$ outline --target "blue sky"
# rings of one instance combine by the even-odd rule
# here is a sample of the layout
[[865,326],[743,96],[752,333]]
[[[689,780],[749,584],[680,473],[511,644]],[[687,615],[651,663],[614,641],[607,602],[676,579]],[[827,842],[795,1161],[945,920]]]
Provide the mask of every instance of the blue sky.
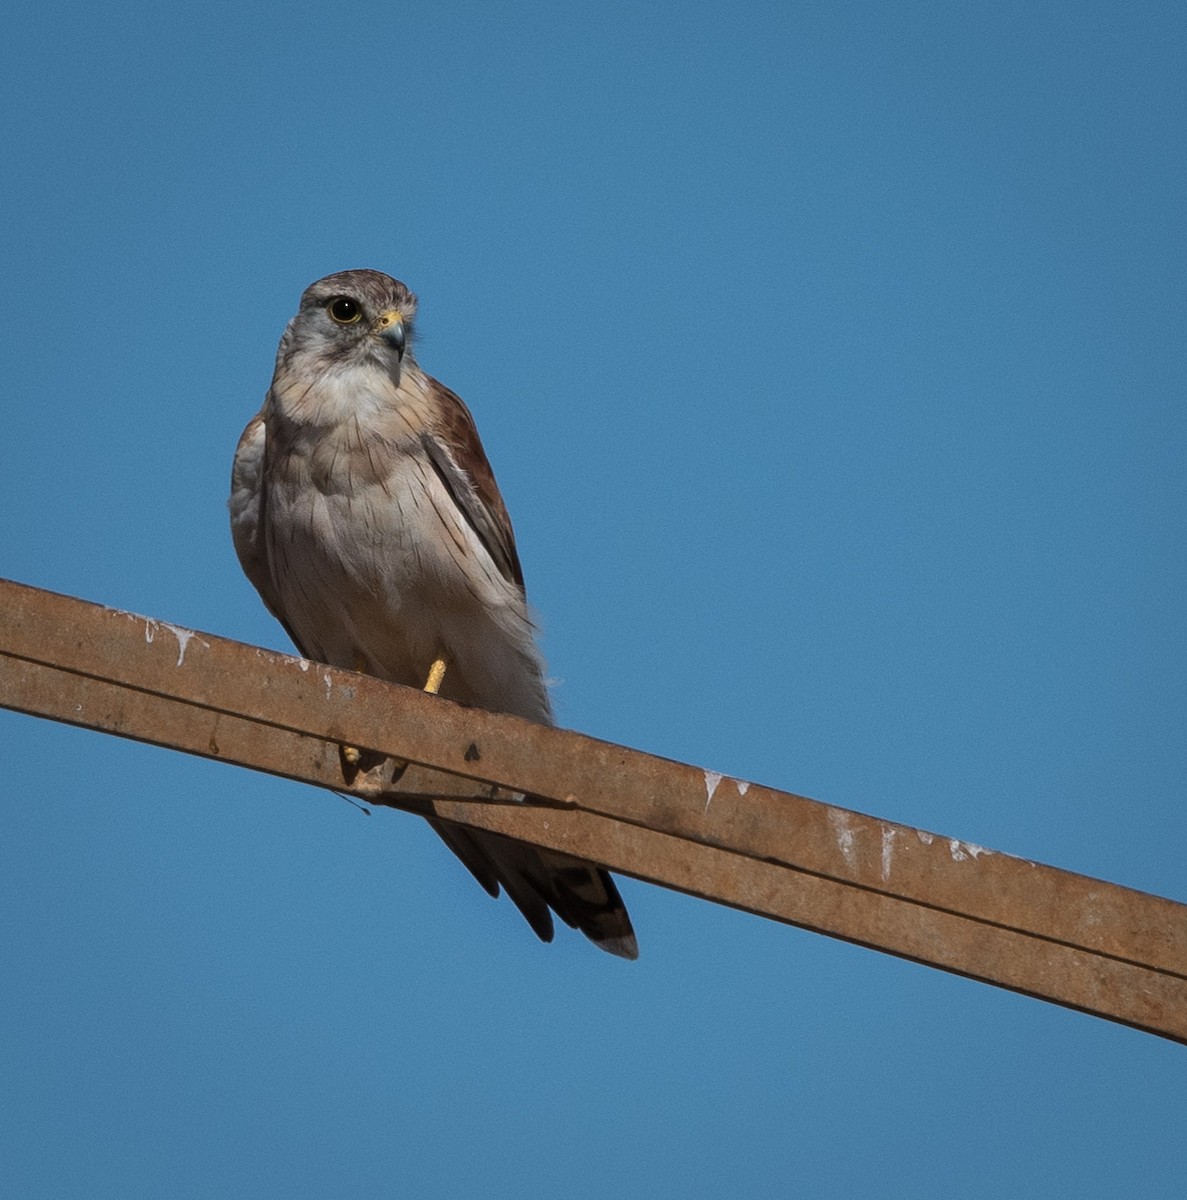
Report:
[[[1187,17],[1181,4],[475,4],[330,5],[30,5],[10,14],[0,58],[5,170],[0,175],[0,348],[5,366],[0,575],[282,650],[289,647],[235,564],[224,509],[231,451],[269,382],[276,342],[305,285],[332,270],[369,265],[402,277],[421,297],[419,360],[471,404],[512,513],[564,724],[607,739],[1179,899],[1187,899],[1186,300]],[[25,1197],[628,1196],[1181,1196],[1187,1157],[1183,1048],[1094,1019],[626,880],[643,957],[625,965],[570,935],[540,946],[507,902],[490,902],[421,823],[393,812],[367,816],[315,789],[1,712],[7,757],[0,850],[0,1164],[13,1194]]]

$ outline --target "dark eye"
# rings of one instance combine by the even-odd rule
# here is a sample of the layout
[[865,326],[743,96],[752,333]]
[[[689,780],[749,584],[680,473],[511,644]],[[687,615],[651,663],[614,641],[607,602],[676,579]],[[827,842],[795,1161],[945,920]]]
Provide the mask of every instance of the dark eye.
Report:
[[342,324],[350,324],[359,321],[362,315],[360,306],[357,302],[347,297],[336,297],[329,301],[327,308],[328,313],[335,322]]

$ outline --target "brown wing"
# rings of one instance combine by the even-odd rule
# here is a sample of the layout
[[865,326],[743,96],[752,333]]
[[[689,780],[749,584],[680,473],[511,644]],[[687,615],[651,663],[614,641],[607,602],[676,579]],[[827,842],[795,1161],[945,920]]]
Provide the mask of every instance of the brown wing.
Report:
[[238,443],[233,463],[229,505],[233,541],[242,569],[259,594],[266,607],[281,624],[302,655],[307,656],[286,619],[268,567],[264,538],[266,493],[263,487],[264,463],[267,437],[265,421],[258,413],[246,426]]
[[504,578],[523,588],[524,581],[509,515],[469,410],[457,395],[436,380],[428,377],[429,386],[436,392],[433,405],[437,428],[421,435],[422,444],[433,466],[458,508],[488,552]]
[[[488,832],[467,829],[445,822],[429,822],[489,894],[497,897],[501,885],[539,937],[546,942],[553,940],[553,912],[571,927],[578,928],[599,947],[628,960],[638,957],[638,948],[628,915],[612,876],[602,867]],[[435,392],[436,429],[421,435],[422,444],[439,478],[504,577],[523,589],[524,582],[510,519],[469,410],[451,390],[428,376],[429,385]]]

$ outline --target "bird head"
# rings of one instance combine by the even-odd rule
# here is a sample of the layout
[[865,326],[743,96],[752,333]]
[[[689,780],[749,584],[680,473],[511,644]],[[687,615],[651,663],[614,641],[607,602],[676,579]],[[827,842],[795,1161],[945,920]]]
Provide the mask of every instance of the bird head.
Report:
[[328,366],[344,367],[368,364],[380,367],[398,382],[402,363],[409,352],[417,303],[416,298],[402,282],[374,270],[350,270],[332,274],[310,285],[303,293],[298,313],[290,323],[280,344],[278,367],[296,355],[309,355]]

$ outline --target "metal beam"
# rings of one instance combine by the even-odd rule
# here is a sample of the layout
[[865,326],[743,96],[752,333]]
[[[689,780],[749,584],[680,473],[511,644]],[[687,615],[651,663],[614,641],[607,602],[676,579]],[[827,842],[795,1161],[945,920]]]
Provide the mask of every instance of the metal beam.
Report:
[[[506,834],[603,863],[623,873],[1080,1010],[1187,1044],[1187,907],[1182,904],[565,731],[456,705],[415,690],[7,581],[0,581],[0,706],[197,754],[353,794],[363,799]],[[348,779],[339,752],[342,743],[374,750],[370,768]]]

